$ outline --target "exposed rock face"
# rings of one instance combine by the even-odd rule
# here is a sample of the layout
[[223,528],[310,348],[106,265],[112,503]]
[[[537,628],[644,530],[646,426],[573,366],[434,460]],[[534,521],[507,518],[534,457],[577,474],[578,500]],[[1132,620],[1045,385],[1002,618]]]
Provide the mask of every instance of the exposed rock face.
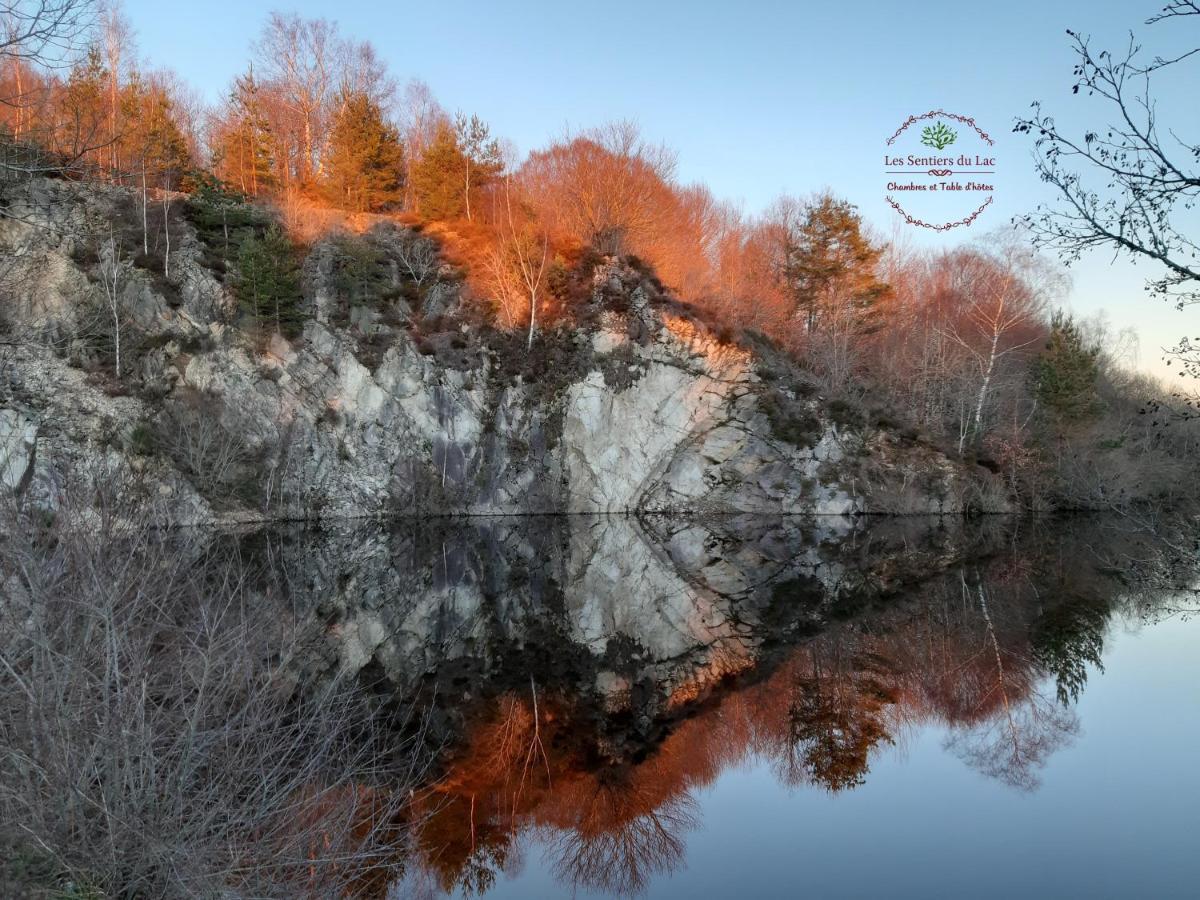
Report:
[[[81,250],[100,233],[121,195],[37,182],[17,200],[29,225],[11,225],[0,235],[3,251],[33,261],[6,274],[7,325],[15,336],[0,400],[0,424],[24,449],[4,451],[4,479],[11,489],[34,459],[30,490],[48,504],[68,475],[85,468],[134,468],[142,488],[166,503],[170,520],[182,522],[281,517],[326,518],[440,512],[481,514],[633,511],[809,513],[813,514],[962,512],[967,506],[1004,507],[998,491],[978,488],[989,476],[951,461],[932,448],[867,422],[834,415],[795,366],[718,336],[670,304],[641,274],[612,259],[594,272],[591,325],[540,335],[528,353],[520,337],[456,324],[431,352],[416,318],[404,327],[386,327],[369,307],[357,306],[344,317],[330,244],[318,243],[304,268],[313,316],[298,339],[251,340],[235,323],[236,302],[203,260],[203,246],[183,222],[170,261],[171,283],[133,266],[123,269],[122,314],[140,338],[117,386],[77,338],[46,339],[47,332],[74,334],[98,302],[95,266]],[[457,287],[440,281],[433,292],[442,312]],[[401,267],[389,261],[394,282]]]

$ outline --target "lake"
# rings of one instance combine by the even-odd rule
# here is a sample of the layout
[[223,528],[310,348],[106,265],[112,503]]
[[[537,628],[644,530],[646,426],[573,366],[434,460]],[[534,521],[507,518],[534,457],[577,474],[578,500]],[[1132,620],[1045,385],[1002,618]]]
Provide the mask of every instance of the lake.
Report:
[[1090,518],[1042,521],[715,519],[564,517],[476,520],[258,534],[244,543],[268,565],[297,612],[312,620],[316,651],[300,664],[307,678],[345,668],[368,675],[400,703],[421,710],[420,740],[431,750],[429,773],[413,800],[415,829],[389,896],[586,897],[1176,897],[1195,896],[1200,868],[1194,838],[1200,831],[1200,670],[1193,563],[1187,549],[1164,546],[1120,521]]

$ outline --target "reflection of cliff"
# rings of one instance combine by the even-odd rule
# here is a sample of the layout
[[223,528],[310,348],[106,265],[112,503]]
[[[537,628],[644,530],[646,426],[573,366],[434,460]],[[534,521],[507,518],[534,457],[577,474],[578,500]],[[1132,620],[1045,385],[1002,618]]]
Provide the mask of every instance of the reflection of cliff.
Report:
[[692,792],[750,755],[769,760],[783,783],[840,792],[864,783],[874,754],[909,730],[935,724],[948,730],[948,748],[970,765],[1022,789],[1034,789],[1042,762],[1072,737],[1077,724],[1068,704],[1099,657],[1117,581],[1080,562],[1097,533],[1012,534],[996,523],[943,527],[936,521],[889,521],[873,527],[782,520],[699,524],[617,518],[493,520],[451,530],[290,535],[267,541],[270,557],[289,574],[293,604],[313,621],[313,655],[295,663],[309,678],[336,669],[369,672],[401,698],[416,698],[433,713],[432,737],[445,746],[440,770],[413,805],[419,826],[409,878],[422,874],[441,889],[485,890],[499,871],[518,865],[525,841],[536,839],[550,848],[563,883],[628,894],[681,860],[686,834],[695,821]]
[[589,698],[607,721],[645,738],[667,718],[690,710],[727,677],[755,669],[803,636],[819,632],[832,618],[847,617],[987,544],[986,536],[942,529],[936,520],[900,520],[864,532],[845,520],[723,520],[705,525],[615,517],[572,517],[481,520],[425,525],[409,532],[365,529],[265,535],[257,552],[273,564],[268,581],[285,585],[298,614],[312,621],[313,654],[295,662],[300,673],[370,669],[386,677],[397,695],[432,691],[452,719],[460,707],[506,688],[524,689],[531,675],[544,686]]

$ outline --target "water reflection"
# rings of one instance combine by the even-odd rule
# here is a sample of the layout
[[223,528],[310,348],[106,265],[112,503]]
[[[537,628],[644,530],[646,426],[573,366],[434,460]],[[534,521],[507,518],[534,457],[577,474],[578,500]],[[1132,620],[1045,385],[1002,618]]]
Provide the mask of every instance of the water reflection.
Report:
[[1017,791],[1036,791],[1046,761],[1080,731],[1074,704],[1103,660],[1106,633],[1115,610],[1151,617],[1168,608],[1172,579],[1186,577],[1152,542],[1113,523],[904,520],[878,522],[724,519],[707,523],[578,517],[426,523],[420,527],[260,534],[247,542],[271,564],[270,582],[285,588],[296,614],[311,621],[312,653],[293,662],[300,682],[346,671],[361,673],[397,699],[428,710],[427,737],[439,760],[426,790],[413,798],[414,845],[403,854],[403,891],[486,893],[502,872],[517,870],[531,841],[546,849],[559,885],[619,895],[637,894],[653,877],[682,865],[688,833],[700,823],[695,792],[746,759],[767,760],[780,783],[838,793],[863,786],[879,751],[931,726],[946,731],[946,751]]

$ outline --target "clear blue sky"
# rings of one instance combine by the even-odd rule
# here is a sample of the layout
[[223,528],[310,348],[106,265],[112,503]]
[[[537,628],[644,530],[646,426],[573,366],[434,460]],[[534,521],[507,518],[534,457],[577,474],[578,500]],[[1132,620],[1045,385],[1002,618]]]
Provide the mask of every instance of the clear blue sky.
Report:
[[[520,2],[368,2],[217,0],[195,5],[125,0],[143,53],[153,65],[172,67],[214,101],[247,62],[249,44],[271,8],[334,19],[345,34],[371,40],[399,79],[422,78],[447,109],[477,112],[524,153],[571,127],[585,127],[616,118],[635,118],[648,136],[678,150],[681,179],[707,183],[716,195],[756,212],[782,191],[804,194],[826,186],[853,201],[872,224],[887,233],[893,221],[880,177],[884,142],[906,116],[938,107],[972,116],[997,139],[996,203],[972,228],[943,235],[913,234],[921,242],[953,244],[1001,225],[1048,196],[1032,170],[1029,138],[1011,134],[1012,120],[1040,98],[1064,121],[1100,123],[1070,91],[1072,59],[1064,29],[1093,34],[1096,43],[1119,48],[1133,28],[1154,51],[1170,49],[1189,37],[1200,40],[1200,22],[1142,25],[1166,0],[1012,0],[1006,3],[936,0],[913,2],[791,3],[750,0],[730,4],[610,0],[595,4]],[[1200,334],[1200,309],[1181,313],[1142,295],[1142,278],[1131,264],[1094,256],[1075,269],[1070,307],[1085,315],[1103,309],[1116,327],[1135,326],[1141,337],[1141,367],[1160,372],[1159,349],[1186,331]],[[1197,67],[1179,73],[1165,100],[1187,110],[1179,121],[1193,127]]]

